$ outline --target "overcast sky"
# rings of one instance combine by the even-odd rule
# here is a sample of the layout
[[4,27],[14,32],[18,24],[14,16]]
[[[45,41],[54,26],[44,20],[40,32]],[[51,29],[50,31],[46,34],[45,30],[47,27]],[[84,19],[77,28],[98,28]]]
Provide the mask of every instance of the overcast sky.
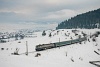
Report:
[[41,27],[41,24],[49,25],[50,24],[57,25],[57,23],[59,23],[65,20],[71,18],[69,17],[77,16],[75,15],[83,13],[100,8],[100,0],[0,0],[0,22],[1,26],[3,24],[9,23],[10,24],[14,23],[15,24],[21,24],[40,25]]

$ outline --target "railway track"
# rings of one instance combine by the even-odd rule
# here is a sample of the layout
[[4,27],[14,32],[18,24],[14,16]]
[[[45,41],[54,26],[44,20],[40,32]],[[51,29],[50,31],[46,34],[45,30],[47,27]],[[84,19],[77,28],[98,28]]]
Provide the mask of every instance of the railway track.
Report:
[[[62,47],[62,46],[66,46],[66,45],[72,45],[72,44],[79,43],[84,41],[87,40],[88,38],[91,37],[90,35],[88,35],[82,38],[79,38],[80,39],[70,40],[70,41],[59,42],[55,44],[58,44],[58,46],[56,47],[55,48]],[[92,38],[93,36],[98,36],[100,33],[97,32],[97,33],[96,33],[92,35]],[[31,51],[31,52],[28,52],[28,55],[29,53],[35,53],[35,52],[39,52],[39,51]],[[21,53],[19,55],[23,55],[23,54],[26,54],[26,52],[25,53]],[[45,51],[46,49],[52,49],[52,48],[46,48],[44,49]],[[54,47],[53,47],[54,48]],[[40,51],[41,51],[41,50]]]

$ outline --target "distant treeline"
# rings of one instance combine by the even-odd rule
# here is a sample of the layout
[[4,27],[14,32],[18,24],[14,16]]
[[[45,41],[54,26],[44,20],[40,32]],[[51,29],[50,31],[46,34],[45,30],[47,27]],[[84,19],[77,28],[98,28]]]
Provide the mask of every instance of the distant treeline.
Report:
[[59,24],[58,25],[56,28],[57,29],[66,29],[79,28],[83,28],[90,29],[99,28],[100,30],[100,7],[99,9],[91,11],[81,14],[77,15],[78,16],[73,17],[70,19],[64,21]]

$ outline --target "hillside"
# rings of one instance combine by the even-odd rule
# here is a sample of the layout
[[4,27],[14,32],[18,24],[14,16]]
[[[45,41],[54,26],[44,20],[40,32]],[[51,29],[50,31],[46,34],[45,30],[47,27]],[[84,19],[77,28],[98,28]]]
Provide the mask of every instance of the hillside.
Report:
[[[89,38],[89,40],[79,43],[66,46],[62,46],[64,47],[50,49],[38,52],[35,52],[35,46],[39,44],[49,43],[58,42],[60,37],[60,41],[65,41],[70,39],[71,36],[74,39],[78,37],[79,35],[83,36],[82,32],[88,35],[88,36],[91,35],[97,32],[98,31],[100,31],[99,29],[92,29],[90,30],[86,29],[88,30],[82,29],[76,30],[77,36],[75,36],[75,32],[74,34],[71,29],[61,29],[57,30],[49,30],[45,31],[46,33],[46,35],[44,36],[42,36],[42,32],[36,32],[32,33],[37,35],[37,37],[31,38],[26,38],[22,40],[15,41],[4,43],[0,43],[0,66],[3,67],[67,67],[65,66],[70,67],[96,67],[98,66],[88,63],[91,61],[99,61],[99,63],[95,63],[100,66],[100,40],[99,42],[100,38],[100,34],[97,38],[93,37],[96,39],[96,41],[91,40],[94,38],[87,37]],[[28,53],[29,51],[28,57],[26,54],[25,56],[26,48],[26,40],[28,43]],[[18,53],[21,55],[13,55],[10,53],[14,53],[16,49],[17,48],[19,49]],[[39,53],[42,55],[37,57],[36,57],[37,53]],[[49,36],[50,32],[52,36],[50,38]],[[65,35],[66,33],[67,35],[67,36]],[[59,31],[58,33],[56,32]]]
[[100,7],[99,9],[92,11],[87,12],[82,14],[76,15],[78,16],[73,17],[70,19],[64,21],[59,24],[58,25],[56,28],[57,29],[66,29],[79,28],[91,29],[98,28],[100,29]]

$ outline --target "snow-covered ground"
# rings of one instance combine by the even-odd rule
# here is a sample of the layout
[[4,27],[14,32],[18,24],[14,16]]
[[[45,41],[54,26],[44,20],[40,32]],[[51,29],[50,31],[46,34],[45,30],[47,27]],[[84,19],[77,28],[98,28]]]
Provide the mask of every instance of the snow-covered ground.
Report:
[[[53,43],[55,42],[64,41],[72,39],[75,39],[79,37],[79,35],[82,37],[83,37],[82,30],[84,34],[85,32],[88,36],[90,35],[94,34],[96,31],[100,31],[100,29],[79,29],[74,33],[73,34],[72,29],[61,29],[59,30],[47,30],[46,32],[46,36],[42,36],[42,32],[35,32],[37,33],[33,32],[38,36],[34,38],[26,38],[22,40],[13,41],[5,43],[0,43],[0,67],[97,67],[94,65],[89,63],[89,61],[100,61],[100,55],[97,54],[98,53],[100,54],[100,34],[97,38],[96,36],[96,42],[94,42],[93,43],[92,38],[87,37],[89,38],[89,41],[85,41],[80,44],[79,43],[66,46],[61,47],[59,48],[55,48],[42,51],[39,52],[35,52],[35,46],[41,44]],[[28,55],[28,56],[25,55],[26,49],[26,42],[27,40],[29,54]],[[19,50],[19,52],[17,52],[21,55],[13,55],[10,53],[14,53],[14,52],[16,49],[17,47]],[[35,57],[37,53],[40,53],[41,55],[42,56]],[[52,36],[50,38],[49,36],[50,32]],[[77,34],[79,34],[75,36],[75,33]],[[100,63],[98,63],[99,64],[100,66]]]

